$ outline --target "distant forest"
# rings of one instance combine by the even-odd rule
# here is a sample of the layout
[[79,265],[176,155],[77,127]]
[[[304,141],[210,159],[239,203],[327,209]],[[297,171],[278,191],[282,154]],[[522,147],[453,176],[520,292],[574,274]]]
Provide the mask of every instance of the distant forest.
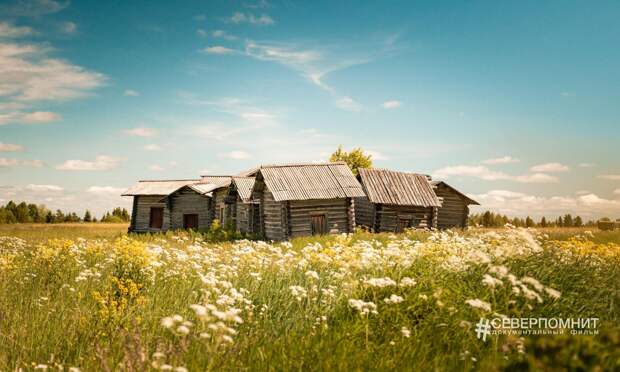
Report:
[[586,222],[579,216],[573,216],[569,214],[552,219],[544,217],[537,221],[528,216],[525,218],[513,218],[487,211],[483,213],[470,215],[469,220],[469,226],[496,227],[502,227],[508,224],[518,227],[571,227],[596,226],[596,222],[591,220]]
[[86,210],[83,216],[79,216],[74,212],[64,212],[60,210],[53,211],[49,209],[44,205],[38,205],[31,203],[22,202],[18,204],[10,200],[6,205],[0,207],[0,224],[27,223],[54,223],[77,222],[89,222],[116,223],[129,222],[130,215],[126,209],[118,207],[113,209],[111,212],[106,212],[99,221],[94,217],[90,211]]

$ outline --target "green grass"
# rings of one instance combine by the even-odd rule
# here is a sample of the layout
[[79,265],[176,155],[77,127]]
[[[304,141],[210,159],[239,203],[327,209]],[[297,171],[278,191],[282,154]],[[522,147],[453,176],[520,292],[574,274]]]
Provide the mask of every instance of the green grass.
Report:
[[[543,240],[541,249],[514,231],[499,230],[491,237],[484,231],[470,231],[456,238],[445,235],[442,239],[427,232],[412,232],[402,235],[359,233],[349,237],[333,236],[299,238],[287,244],[201,242],[199,234],[155,234],[133,235],[127,240],[124,226],[83,225],[15,226],[1,228],[0,235],[18,236],[26,240],[0,239],[0,370],[31,369],[38,364],[96,370],[146,370],[163,364],[195,370],[579,370],[620,368],[620,290],[620,254],[618,245],[600,245],[599,241],[617,241],[618,236],[597,231],[591,240],[576,241],[556,231],[559,241]],[[487,343],[477,339],[472,327],[482,317],[491,318],[495,312],[511,317],[600,317],[600,334],[592,336],[491,336]],[[503,284],[493,289],[482,283],[482,278],[496,265],[504,265],[515,278],[534,277],[543,285],[562,292],[557,300],[529,285],[542,298],[542,303],[514,294],[508,278],[501,278]],[[221,311],[239,309],[243,323],[226,320],[221,323],[234,330],[230,345],[222,337],[226,330],[212,331],[218,321],[210,318],[201,319],[189,306],[193,304],[213,304]],[[161,326],[161,320],[177,314],[192,322],[187,336]],[[387,277],[399,283],[405,276],[416,280],[415,286],[372,287],[366,279]],[[362,317],[349,303],[349,298],[375,303],[378,313]],[[465,304],[473,298],[488,302],[492,311],[481,310]],[[289,287],[301,286],[307,293],[298,300]],[[394,294],[403,297],[402,303],[388,304],[384,300]],[[45,241],[49,239],[72,239],[75,242]],[[402,326],[410,330],[410,337],[403,336]],[[165,361],[158,358],[155,352],[165,353]],[[317,272],[318,281],[307,271]],[[210,339],[199,337],[208,331]]]

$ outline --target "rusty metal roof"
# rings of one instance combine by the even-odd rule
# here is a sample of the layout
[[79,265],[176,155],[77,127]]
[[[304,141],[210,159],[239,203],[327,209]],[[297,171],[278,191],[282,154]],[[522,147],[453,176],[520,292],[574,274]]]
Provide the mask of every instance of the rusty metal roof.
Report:
[[480,205],[478,202],[470,198],[466,195],[450,185],[443,181],[431,181],[432,186],[437,186],[441,184],[442,184],[452,190],[466,202],[467,204]]
[[235,186],[239,195],[243,202],[247,202],[251,201],[252,191],[255,181],[255,177],[233,177],[232,179]]
[[293,200],[328,199],[365,196],[361,186],[347,165],[343,161],[334,163],[313,163],[274,165],[262,166],[259,171],[263,178],[266,186],[271,192],[276,201]]
[[140,181],[124,192],[122,196],[151,195],[168,195],[173,192],[184,186],[200,182],[200,180],[192,179],[186,180],[148,180]]
[[431,185],[428,179],[425,175],[401,172],[384,169],[371,169],[367,168],[358,170],[364,190],[369,199],[372,203],[429,207],[440,207],[441,203],[435,194]]

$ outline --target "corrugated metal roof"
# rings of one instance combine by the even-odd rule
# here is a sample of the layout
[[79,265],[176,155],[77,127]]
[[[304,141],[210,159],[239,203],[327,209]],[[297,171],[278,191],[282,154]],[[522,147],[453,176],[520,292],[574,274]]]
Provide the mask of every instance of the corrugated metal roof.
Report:
[[239,195],[243,202],[247,202],[251,200],[252,192],[253,187],[255,182],[255,177],[233,177],[233,182],[237,189]]
[[433,186],[438,186],[436,185],[442,184],[447,187],[451,189],[457,194],[463,198],[467,203],[468,204],[480,205],[478,202],[470,198],[466,195],[450,185],[443,181],[439,181],[438,180],[434,181],[430,181]]
[[259,170],[267,187],[272,193],[276,201],[344,198],[365,196],[361,186],[347,165],[341,161],[336,163],[325,163],[315,164],[311,163],[301,164],[270,165],[262,166]]
[[124,192],[121,196],[150,195],[168,195],[173,192],[184,186],[197,183],[202,180],[148,180],[140,181]]
[[359,169],[359,174],[366,194],[372,203],[396,205],[403,205],[429,207],[440,207],[441,204],[434,192],[433,189],[426,176],[418,174],[401,172],[383,169]]

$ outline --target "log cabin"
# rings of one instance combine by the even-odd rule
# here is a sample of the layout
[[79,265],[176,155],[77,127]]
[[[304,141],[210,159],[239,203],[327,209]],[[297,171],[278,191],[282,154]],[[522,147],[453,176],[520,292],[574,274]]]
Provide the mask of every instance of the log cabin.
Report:
[[252,191],[255,181],[255,177],[242,177],[234,176],[228,190],[225,202],[227,206],[230,226],[236,231],[242,233],[254,233],[258,231],[259,213],[259,204],[252,199]]
[[356,211],[356,224],[366,227],[375,232],[401,232],[408,228],[437,228],[437,210],[441,205],[440,201],[435,194],[427,176],[418,174],[401,172],[384,169],[368,169],[359,169],[358,178],[363,188],[365,195],[355,199]]
[[435,193],[442,203],[442,207],[439,209],[437,219],[437,226],[439,229],[460,228],[467,228],[468,224],[469,205],[479,205],[478,202],[470,198],[453,187],[443,181],[430,181],[434,188]]
[[177,229],[206,229],[210,226],[212,217],[210,213],[211,205],[211,193],[216,186],[196,179],[188,179],[184,180],[148,180],[140,181],[121,195],[126,196],[133,196],[133,202],[129,232],[159,232]]
[[251,198],[259,202],[259,220],[257,233],[265,239],[280,241],[300,236],[345,233],[353,232],[355,228],[355,215],[353,198],[364,196],[362,188],[348,166],[342,162],[335,163],[307,164],[291,164],[262,166],[257,170]]

